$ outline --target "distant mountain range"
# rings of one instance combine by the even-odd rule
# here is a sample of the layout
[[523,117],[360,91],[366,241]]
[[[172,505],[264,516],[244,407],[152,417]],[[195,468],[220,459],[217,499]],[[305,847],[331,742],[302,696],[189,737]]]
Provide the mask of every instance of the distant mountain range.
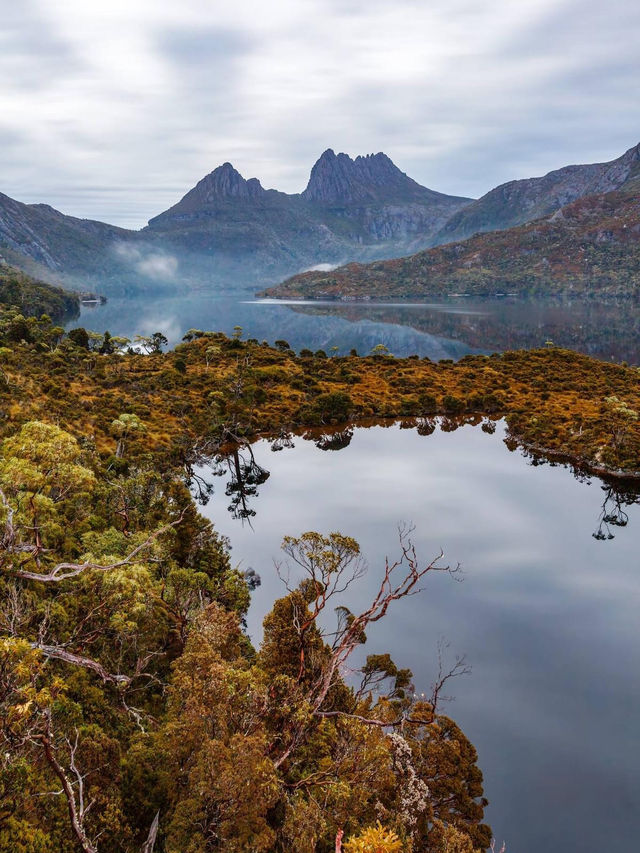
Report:
[[[352,263],[328,272],[313,271],[294,276],[275,288],[268,289],[260,295],[282,298],[361,300],[418,299],[441,295],[531,295],[559,293],[599,296],[640,296],[640,150],[639,146],[626,155],[628,167],[624,180],[616,190],[587,195],[561,207],[549,215],[516,227],[479,234],[462,241],[441,245],[410,256],[367,264]],[[611,175],[607,179],[596,186],[606,187]],[[593,187],[593,183],[585,182],[583,186]],[[529,198],[536,193],[530,189]]]
[[[264,188],[256,178],[246,179],[228,162],[208,174],[176,204],[151,220],[146,228],[136,232],[98,222],[67,216],[44,204],[23,204],[0,193],[0,251],[9,262],[38,277],[81,288],[90,287],[108,293],[127,288],[157,289],[165,284],[188,288],[251,287],[272,283],[301,270],[320,265],[325,267],[351,261],[365,262],[405,255],[440,244],[457,241],[477,232],[508,228],[552,213],[570,202],[590,195],[618,190],[626,183],[639,158],[640,145],[610,163],[567,167],[542,177],[507,183],[476,200],[445,195],[421,186],[397,168],[384,153],[353,158],[327,149],[313,166],[307,187],[301,194],[288,194]],[[327,281],[322,275],[304,281]]]
[[319,263],[335,263],[353,258],[368,259],[393,256],[409,249],[416,244],[430,245],[436,233],[453,214],[469,203],[469,199],[447,196],[422,187],[398,169],[386,155],[381,153],[353,159],[328,149],[313,166],[307,187],[302,193],[292,195],[265,189],[255,177],[247,181],[227,162],[205,177],[173,207],[151,220],[142,234],[170,245],[203,272],[216,263],[227,269],[240,259],[249,271],[271,275],[284,268],[297,270]]
[[170,280],[201,284],[217,277],[241,275],[252,282],[274,281],[286,274],[320,263],[334,264],[356,258],[365,260],[396,255],[417,245],[426,246],[449,218],[471,200],[449,196],[424,188],[403,173],[382,153],[354,159],[327,149],[314,166],[306,190],[292,195],[265,189],[256,178],[246,180],[227,162],[205,177],[174,206],[154,218],[140,231],[129,231],[98,222],[66,216],[46,205],[27,205],[0,194],[0,249],[11,253],[11,261],[40,276],[47,268],[56,280],[72,284],[87,278],[113,287],[119,282],[154,285]]

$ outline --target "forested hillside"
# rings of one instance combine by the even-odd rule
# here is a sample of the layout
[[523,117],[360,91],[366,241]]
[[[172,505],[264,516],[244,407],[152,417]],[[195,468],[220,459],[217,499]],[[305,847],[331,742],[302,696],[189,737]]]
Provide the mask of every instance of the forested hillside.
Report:
[[23,272],[5,263],[0,258],[0,309],[5,310],[12,308],[27,317],[34,317],[46,314],[53,320],[68,319],[75,316],[79,313],[79,299],[77,294],[65,290],[34,279]]

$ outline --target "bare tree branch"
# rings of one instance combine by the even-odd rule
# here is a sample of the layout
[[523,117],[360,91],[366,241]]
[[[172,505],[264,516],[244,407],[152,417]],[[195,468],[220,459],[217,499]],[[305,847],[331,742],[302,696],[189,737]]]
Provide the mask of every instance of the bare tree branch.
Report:
[[32,642],[31,647],[41,651],[45,657],[59,660],[85,668],[94,672],[106,683],[110,683],[127,685],[131,683],[132,678],[126,675],[109,673],[100,663],[90,658],[78,655],[66,650],[64,647],[49,645],[38,642]]
[[416,593],[418,583],[428,573],[434,571],[454,572],[458,570],[438,564],[443,555],[442,551],[428,564],[421,566],[410,537],[413,527],[400,527],[399,534],[402,556],[392,564],[387,557],[385,563],[385,571],[377,593],[371,605],[368,609],[349,621],[342,635],[336,638],[330,660],[314,689],[315,696],[312,701],[314,711],[319,710],[333,682],[336,673],[344,664],[360,641],[368,626],[382,619],[392,602]]
[[155,815],[146,840],[141,849],[141,853],[153,853],[154,848],[159,826],[159,810]]
[[[444,571],[454,574],[459,570],[459,566],[454,569],[438,564],[443,556],[442,550],[430,563],[421,565],[410,537],[414,527],[402,526],[398,530],[401,555],[394,563],[385,558],[385,571],[377,592],[369,608],[359,614],[342,620],[343,628],[335,633],[329,660],[322,665],[319,674],[307,692],[307,700],[314,716],[336,716],[355,717],[368,724],[384,727],[401,725],[406,722],[423,725],[432,722],[433,716],[428,720],[411,718],[404,714],[396,720],[385,722],[346,713],[322,710],[322,706],[337,676],[356,647],[360,645],[369,625],[382,619],[392,602],[420,592],[418,584],[429,572]],[[302,642],[306,631],[315,623],[331,596],[348,587],[355,577],[347,578],[345,572],[351,560],[338,554],[336,577],[327,576],[327,571],[323,572],[320,560],[305,560],[296,549],[298,540],[285,541],[284,551],[302,567],[319,590],[309,615],[299,626],[294,624]],[[275,768],[280,767],[304,739],[305,733],[301,728],[295,730],[288,745],[274,761]],[[362,574],[362,564],[359,559],[351,571],[356,577]],[[304,648],[301,648],[301,672],[304,673]],[[457,671],[443,678],[443,683]]]
[[454,664],[445,670],[444,657],[444,653],[450,644],[441,639],[438,643],[438,674],[436,680],[431,686],[431,696],[429,701],[435,712],[440,701],[450,700],[452,697],[442,696],[442,690],[445,684],[451,679],[471,673],[471,666],[467,663],[465,655],[456,656]]
[[45,720],[45,732],[35,736],[43,748],[47,762],[60,781],[66,798],[73,832],[81,847],[83,853],[98,853],[97,848],[87,835],[84,825],[84,819],[86,812],[84,805],[84,779],[75,766],[75,751],[77,747],[77,732],[75,744],[72,748],[71,759],[71,768],[75,775],[79,789],[79,802],[77,801],[73,785],[63,767],[57,759],[55,747],[52,741],[52,736],[50,712],[46,711],[44,716]]

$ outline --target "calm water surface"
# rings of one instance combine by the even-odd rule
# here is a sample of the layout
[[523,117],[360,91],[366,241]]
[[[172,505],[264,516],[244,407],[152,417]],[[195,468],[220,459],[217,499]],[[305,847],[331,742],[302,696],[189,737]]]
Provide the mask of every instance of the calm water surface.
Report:
[[468,353],[543,346],[547,341],[604,359],[640,364],[640,311],[635,303],[625,302],[603,304],[581,300],[462,299],[415,304],[335,303],[290,303],[254,300],[250,294],[201,292],[143,294],[112,296],[105,306],[83,306],[80,318],[70,322],[69,327],[83,325],[90,329],[130,337],[162,330],[173,347],[190,328],[220,331],[230,334],[236,324],[243,327],[245,337],[252,337],[272,343],[279,338],[287,340],[294,349],[308,348],[343,354],[354,348],[364,355],[380,342],[398,357],[415,354],[433,359],[450,358],[457,359]]
[[477,748],[490,804],[487,817],[499,842],[504,838],[513,853],[630,853],[640,836],[640,722],[638,718],[640,658],[640,507],[630,495],[620,509],[627,513],[628,525],[608,527],[615,538],[594,539],[604,514],[617,512],[614,499],[597,480],[582,483],[563,467],[533,466],[519,453],[506,450],[499,423],[495,436],[470,426],[426,436],[398,426],[356,429],[349,445],[337,452],[319,449],[313,441],[295,438],[295,447],[275,454],[266,440],[253,445],[256,461],[272,473],[250,501],[256,513],[249,524],[231,517],[223,479],[215,479],[215,493],[204,511],[233,543],[232,558],[244,568],[252,567],[263,577],[249,613],[249,633],[258,641],[263,617],[283,591],[273,566],[283,536],[310,530],[345,532],[359,540],[371,568],[345,603],[354,609],[369,602],[386,556],[398,555],[397,523],[414,522],[417,551],[426,562],[443,549],[450,564],[462,563],[464,578],[460,584],[445,574],[430,575],[423,594],[401,602],[370,632],[366,653],[390,651],[397,664],[412,668],[417,692],[428,691],[433,678],[439,638],[449,641],[449,655],[466,654],[473,673],[452,683],[455,701],[443,707],[462,727]]

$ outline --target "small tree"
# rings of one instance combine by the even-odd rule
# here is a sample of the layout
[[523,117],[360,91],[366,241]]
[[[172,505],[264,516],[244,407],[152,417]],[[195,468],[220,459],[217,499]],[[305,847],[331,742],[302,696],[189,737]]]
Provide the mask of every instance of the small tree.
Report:
[[69,331],[67,337],[77,347],[87,350],[89,349],[89,336],[87,330],[82,327],[78,327]]
[[146,428],[137,415],[130,413],[124,413],[114,420],[111,425],[112,431],[117,436],[116,454],[116,458],[122,458],[124,451],[126,441],[132,434],[145,432]]
[[206,348],[205,353],[205,358],[207,370],[209,368],[211,363],[220,353],[220,347],[217,345],[213,345]]
[[634,425],[638,422],[639,418],[638,412],[630,408],[627,403],[616,396],[612,395],[605,398],[604,402],[608,417],[608,421],[612,447],[617,450],[623,447],[626,443],[629,432]]
[[161,353],[163,349],[168,343],[168,339],[160,332],[154,332],[151,336],[136,335],[134,339],[134,343],[139,346],[148,354],[154,354]]
[[377,356],[381,357],[392,356],[389,350],[384,344],[380,343],[373,347],[370,354],[373,356]]

